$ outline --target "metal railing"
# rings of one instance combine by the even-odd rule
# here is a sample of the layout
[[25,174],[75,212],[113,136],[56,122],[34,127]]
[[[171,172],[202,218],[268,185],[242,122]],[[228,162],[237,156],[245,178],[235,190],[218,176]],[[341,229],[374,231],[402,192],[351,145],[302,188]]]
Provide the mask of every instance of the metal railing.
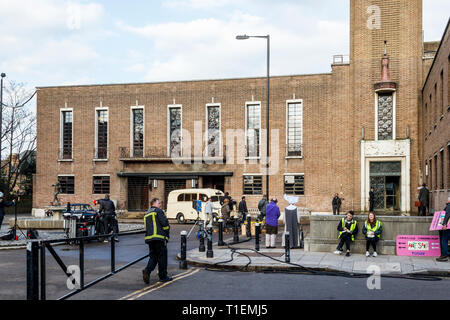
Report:
[[167,148],[163,147],[145,147],[144,150],[140,149],[136,149],[132,150],[128,147],[119,147],[119,158],[124,159],[130,159],[153,158],[168,158],[167,152]]
[[[86,237],[69,238],[49,240],[28,240],[27,245],[26,259],[27,261],[27,300],[46,300],[46,249],[51,254],[64,273],[77,288],[56,299],[58,300],[64,300],[69,298],[135,264],[150,256],[147,254],[136,259],[119,268],[116,268],[115,253],[115,242],[113,238],[118,234],[105,234]],[[85,285],[84,248],[85,242],[91,240],[106,239],[110,239],[111,246],[110,251],[110,261],[111,271],[108,273],[86,284]],[[52,246],[54,243],[77,243],[79,247],[79,279],[73,279],[74,275],[64,263]],[[139,233],[146,233],[144,231]]]

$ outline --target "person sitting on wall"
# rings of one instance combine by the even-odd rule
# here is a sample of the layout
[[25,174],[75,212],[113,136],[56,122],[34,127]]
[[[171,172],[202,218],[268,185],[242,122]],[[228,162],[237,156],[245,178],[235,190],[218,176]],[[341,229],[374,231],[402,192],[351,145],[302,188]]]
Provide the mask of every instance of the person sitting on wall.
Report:
[[378,220],[377,219],[374,213],[375,212],[370,212],[367,219],[364,224],[362,231],[366,238],[366,256],[369,257],[370,255],[369,250],[371,245],[373,248],[373,257],[376,257],[377,255],[376,245],[381,236],[382,230],[382,222]]
[[346,218],[342,218],[337,228],[339,232],[339,237],[340,241],[337,247],[337,250],[333,253],[338,254],[342,254],[343,250],[343,245],[346,244],[346,257],[350,256],[350,251],[351,243],[355,241],[355,236],[358,232],[358,228],[356,220],[352,217],[355,215],[353,211],[348,211]]

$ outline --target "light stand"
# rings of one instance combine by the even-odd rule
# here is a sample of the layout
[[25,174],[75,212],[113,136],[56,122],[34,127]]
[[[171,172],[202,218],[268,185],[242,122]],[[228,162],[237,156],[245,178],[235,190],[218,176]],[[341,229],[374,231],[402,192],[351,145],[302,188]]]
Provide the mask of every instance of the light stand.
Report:
[[17,221],[17,203],[20,199],[20,197],[16,195],[15,194],[14,208],[15,220],[14,225],[12,229],[13,237],[13,241],[16,240],[18,241],[19,240],[18,236],[16,239],[17,230],[18,228],[24,238],[26,239],[26,235],[23,233],[22,229],[18,226]]

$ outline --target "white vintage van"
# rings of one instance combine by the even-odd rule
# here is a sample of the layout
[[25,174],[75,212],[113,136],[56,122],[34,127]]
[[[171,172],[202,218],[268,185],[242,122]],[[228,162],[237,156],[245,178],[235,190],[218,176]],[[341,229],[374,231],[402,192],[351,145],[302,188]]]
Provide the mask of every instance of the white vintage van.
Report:
[[[200,200],[204,201],[202,204],[202,212],[204,212],[206,203],[205,198],[206,196],[210,197],[213,204],[213,215],[217,217],[221,207],[220,200],[224,195],[222,191],[214,189],[182,189],[178,190],[175,190],[169,193],[167,203],[166,215],[168,219],[176,219],[178,223],[182,224],[190,220],[197,220],[197,213],[192,205],[194,200]],[[199,220],[203,220],[203,214],[200,212]]]

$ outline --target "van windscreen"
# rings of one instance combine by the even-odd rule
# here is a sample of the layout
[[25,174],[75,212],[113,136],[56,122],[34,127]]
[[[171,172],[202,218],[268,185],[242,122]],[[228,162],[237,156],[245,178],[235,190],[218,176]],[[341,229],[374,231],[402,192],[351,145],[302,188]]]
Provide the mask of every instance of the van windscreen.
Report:
[[218,202],[219,201],[219,197],[217,196],[211,196],[211,201],[214,202]]

